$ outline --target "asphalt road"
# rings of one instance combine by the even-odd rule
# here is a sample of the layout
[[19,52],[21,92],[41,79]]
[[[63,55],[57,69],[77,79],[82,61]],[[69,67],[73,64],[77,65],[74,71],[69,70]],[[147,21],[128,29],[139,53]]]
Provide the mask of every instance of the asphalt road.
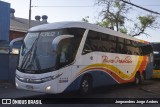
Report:
[[[8,85],[0,86],[0,98],[23,98],[38,99],[40,98],[48,100],[55,100],[53,99],[63,98],[63,102],[65,99],[69,99],[69,98],[73,100],[75,99],[82,100],[88,98],[91,103],[89,104],[84,104],[83,102],[78,104],[79,103],[73,104],[69,104],[65,103],[61,104],[61,103],[56,104],[42,105],[23,105],[25,107],[32,107],[30,106],[37,107],[78,107],[119,107],[137,107],[141,106],[148,107],[160,107],[160,104],[121,104],[103,104],[95,103],[96,101],[101,100],[108,98],[110,99],[112,98],[116,99],[121,98],[152,98],[150,99],[159,98],[160,100],[160,95],[159,90],[155,92],[151,91],[148,90],[151,90],[154,86],[159,87],[158,84],[160,84],[160,80],[150,80],[146,82],[141,86],[132,85],[134,84],[117,85],[109,87],[103,87],[94,89],[92,93],[88,95],[82,96],[84,95],[79,95],[79,93],[77,92],[66,93],[55,95],[51,94],[47,94],[34,92],[22,90],[19,90],[12,86]],[[22,107],[22,105],[4,105],[0,105],[0,107]],[[93,101],[92,103],[92,99],[94,99]]]

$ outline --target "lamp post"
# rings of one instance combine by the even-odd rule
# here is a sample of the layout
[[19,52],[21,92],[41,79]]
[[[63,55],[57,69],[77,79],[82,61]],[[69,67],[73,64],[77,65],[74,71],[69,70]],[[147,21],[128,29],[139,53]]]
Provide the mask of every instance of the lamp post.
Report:
[[31,26],[31,0],[30,0],[29,9],[29,29]]

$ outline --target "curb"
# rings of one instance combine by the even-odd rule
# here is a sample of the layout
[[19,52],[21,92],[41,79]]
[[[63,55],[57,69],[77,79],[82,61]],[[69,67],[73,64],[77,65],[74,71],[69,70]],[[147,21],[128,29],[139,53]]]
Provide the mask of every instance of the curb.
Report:
[[156,94],[160,95],[160,92],[155,92],[152,90],[148,90],[142,87],[140,87],[140,90],[142,90],[146,92],[153,93],[151,94]]
[[[155,83],[155,81],[148,81],[147,83],[143,85],[144,84],[141,85],[140,90],[141,90],[151,93],[155,94],[159,94],[160,96],[160,81]],[[148,84],[148,85],[147,86],[147,84]]]

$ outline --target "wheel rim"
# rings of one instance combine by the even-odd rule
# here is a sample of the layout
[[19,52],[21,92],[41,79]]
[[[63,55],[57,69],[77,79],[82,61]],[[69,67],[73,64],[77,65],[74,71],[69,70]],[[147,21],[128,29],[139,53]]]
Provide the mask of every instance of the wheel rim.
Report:
[[138,74],[136,74],[135,79],[135,84],[140,84],[140,75]]
[[89,84],[88,80],[85,79],[82,83],[82,90],[85,92],[87,92],[89,88]]
[[136,84],[139,84],[139,79],[140,78],[136,77]]

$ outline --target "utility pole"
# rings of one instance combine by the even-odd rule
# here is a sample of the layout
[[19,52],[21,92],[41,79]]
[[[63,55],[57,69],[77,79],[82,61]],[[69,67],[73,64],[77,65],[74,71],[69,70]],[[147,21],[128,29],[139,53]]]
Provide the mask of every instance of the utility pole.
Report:
[[29,29],[31,26],[31,0],[30,0],[29,9]]

